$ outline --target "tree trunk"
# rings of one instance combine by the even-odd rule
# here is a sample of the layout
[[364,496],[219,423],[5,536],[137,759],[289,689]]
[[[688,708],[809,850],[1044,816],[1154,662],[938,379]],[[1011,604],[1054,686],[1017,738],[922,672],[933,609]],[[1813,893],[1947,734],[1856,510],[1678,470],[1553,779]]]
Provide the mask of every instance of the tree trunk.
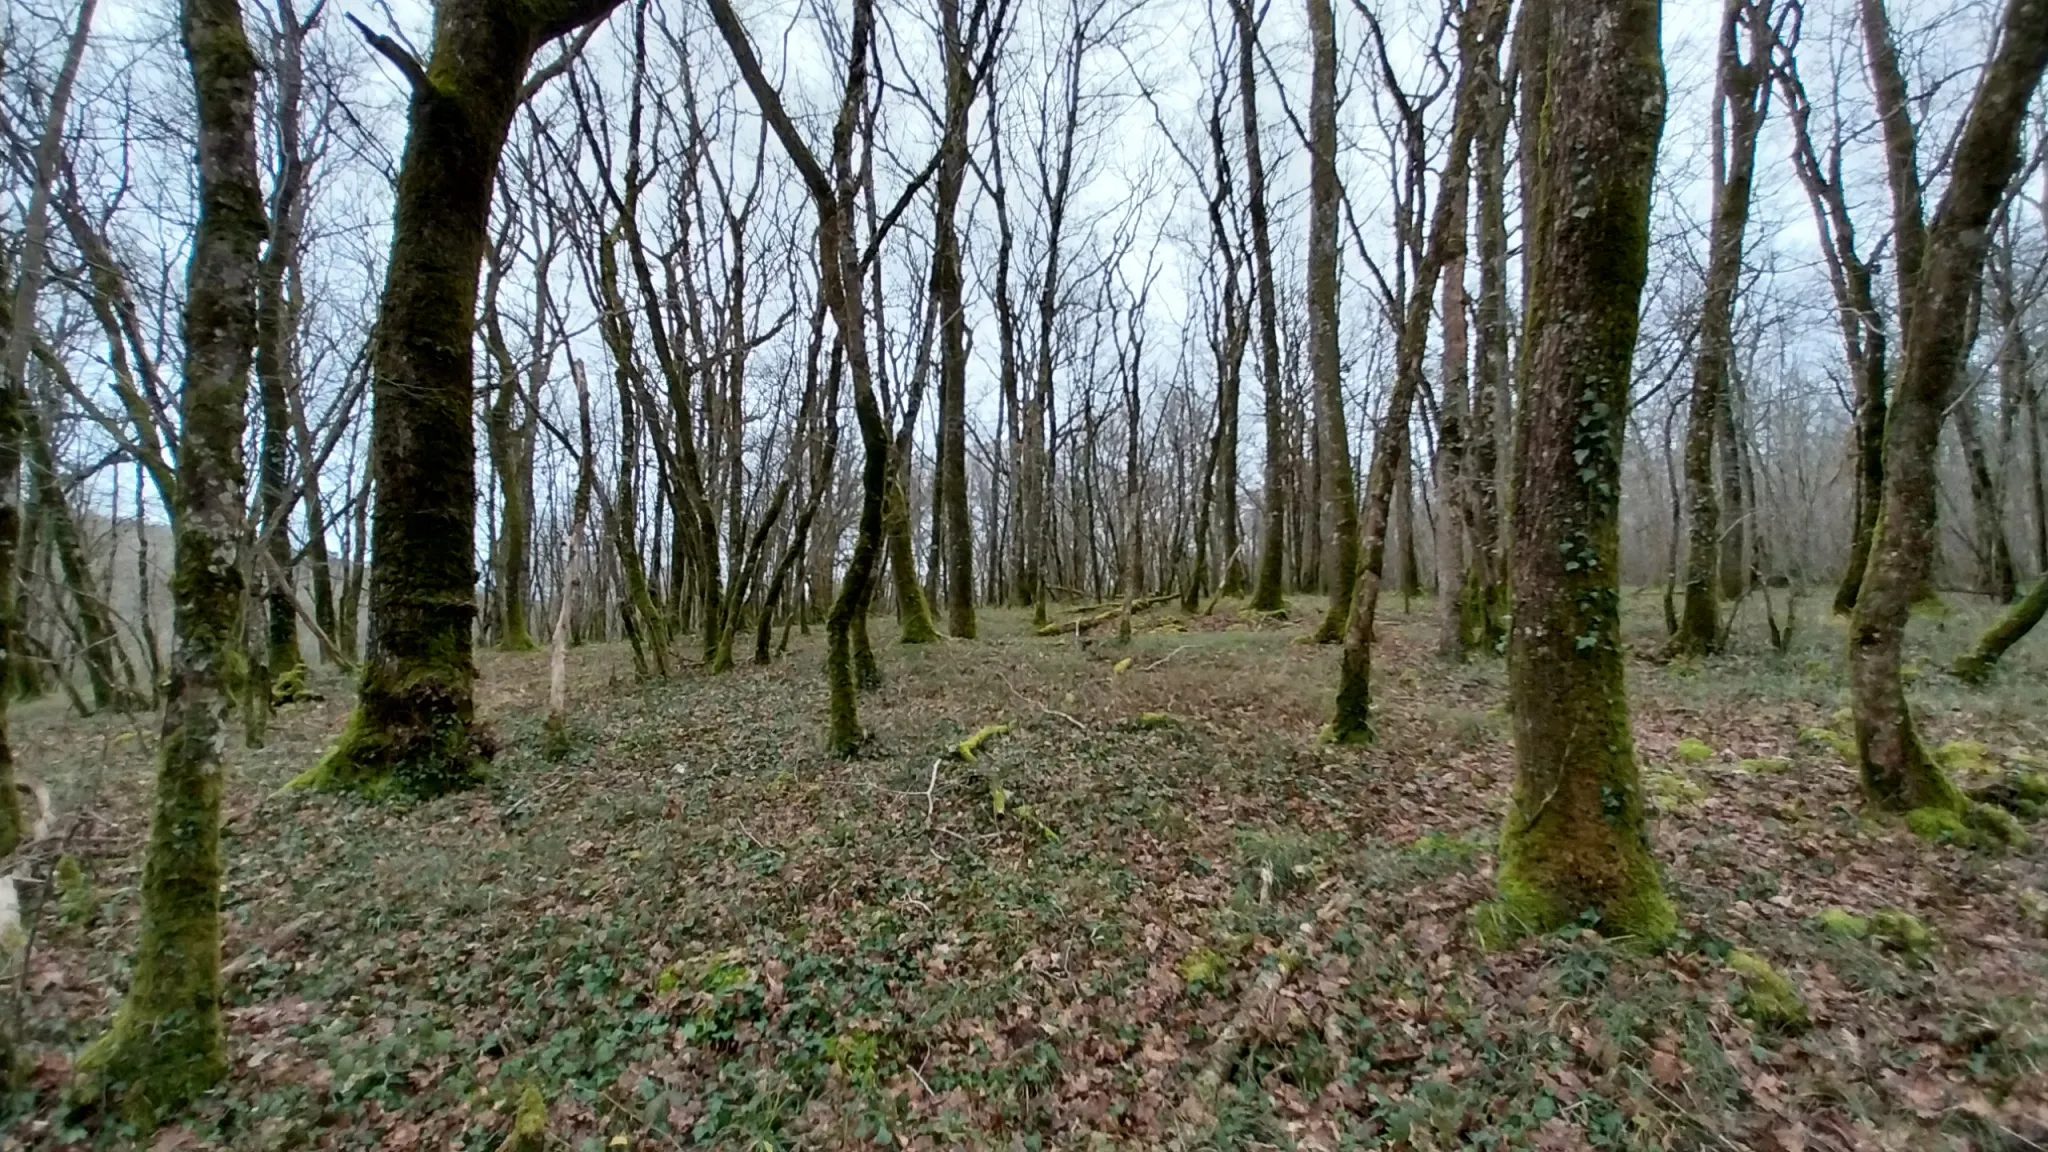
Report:
[[240,444],[257,317],[258,251],[267,230],[255,146],[256,63],[236,0],[188,0],[181,8],[181,32],[198,102],[199,217],[187,273],[175,529],[174,624],[176,644],[162,726],[154,807],[142,878],[140,939],[130,989],[108,1033],[79,1056],[71,1096],[80,1103],[115,1103],[130,1119],[148,1123],[215,1086],[229,1068],[222,1015],[220,834],[225,731],[230,702],[228,671],[238,645],[245,571],[235,557],[242,540],[244,476]]
[[478,280],[497,165],[529,65],[540,44],[604,16],[618,0],[447,0],[437,7],[433,59],[424,67],[391,44],[413,81],[407,145],[398,176],[392,247],[374,340],[371,442],[375,565],[370,574],[371,639],[356,712],[338,746],[303,780],[307,786],[434,795],[475,785],[488,748],[474,726],[474,667],[471,633],[476,613],[473,549],[476,490],[474,467],[472,347]]
[[1974,395],[1965,395],[1954,407],[1959,439],[1963,447],[1975,522],[1975,550],[1977,554],[1979,590],[2002,603],[2010,604],[2017,594],[2017,578],[2010,549],[2004,528],[1999,489],[1993,475],[1978,424]]
[[[1501,77],[1500,36],[1489,36],[1479,60],[1483,111],[1474,149],[1480,291],[1475,311],[1477,348],[1467,463],[1463,471],[1469,490],[1467,505],[1471,519],[1468,588],[1465,599],[1472,642],[1496,652],[1505,632],[1503,617],[1506,607],[1506,562],[1500,498],[1507,453],[1501,448],[1511,417],[1509,369],[1508,254],[1505,143],[1513,111],[1511,94],[1505,91]],[[1505,12],[1498,23],[1505,30]]]
[[[1983,73],[1956,145],[1948,185],[1931,226],[1903,217],[1895,221],[1901,271],[1918,269],[1902,301],[1904,356],[1885,428],[1883,503],[1851,626],[1850,670],[1865,796],[1876,806],[1894,810],[1960,809],[1963,799],[1920,743],[1907,702],[1902,672],[1904,635],[1912,604],[1926,584],[1935,550],[1936,455],[1942,414],[1955,393],[1966,352],[1962,335],[1984,261],[1990,220],[2018,166],[2017,134],[2048,58],[2048,0],[2009,0],[1994,56]],[[1911,128],[1889,50],[1890,34],[1881,0],[1863,0],[1865,33],[1894,173],[1912,168]],[[1917,204],[1917,190],[1894,188],[1896,202]],[[1923,235],[1925,248],[1908,253],[1905,238]]]
[[1341,641],[1351,609],[1359,555],[1359,524],[1344,401],[1338,333],[1340,280],[1339,233],[1342,191],[1337,173],[1336,38],[1331,0],[1308,0],[1308,14],[1313,57],[1310,110],[1310,205],[1307,301],[1310,363],[1322,460],[1322,507],[1333,528],[1334,548],[1329,560],[1330,605],[1315,636],[1317,644]]
[[[1405,301],[1387,300],[1388,309],[1400,308],[1395,355],[1395,380],[1384,423],[1376,439],[1367,482],[1359,575],[1346,632],[1333,717],[1325,735],[1338,744],[1367,744],[1375,738],[1370,719],[1371,645],[1397,486],[1402,485],[1410,454],[1409,426],[1415,396],[1423,388],[1429,317],[1451,244],[1455,206],[1466,200],[1472,149],[1486,87],[1472,73],[1461,78],[1444,168],[1428,228],[1415,246],[1416,270]],[[1426,163],[1424,126],[1412,102],[1403,102],[1406,166],[1412,186],[1419,188]],[[1505,5],[1492,2],[1472,14],[1474,33],[1495,40],[1504,27]],[[1383,77],[1391,89],[1397,87],[1390,73]],[[1413,562],[1411,544],[1402,568]]]
[[938,505],[944,532],[944,589],[950,635],[971,640],[976,634],[973,568],[973,536],[966,468],[966,330],[959,241],[955,218],[964,181],[968,144],[968,121],[974,92],[968,67],[968,47],[961,34],[959,0],[940,0],[939,8],[946,83],[946,115],[939,168],[936,174],[933,291],[937,300],[940,347],[940,416]]
[[1453,205],[1446,241],[1446,259],[1441,292],[1442,338],[1438,432],[1436,458],[1435,578],[1439,626],[1438,651],[1447,660],[1462,661],[1476,639],[1467,598],[1467,483],[1463,473],[1469,392],[1469,355],[1465,284],[1468,220],[1467,196],[1461,195]]
[[1521,32],[1525,61],[1545,76],[1541,130],[1525,158],[1524,188],[1529,189],[1529,285],[1513,496],[1513,620],[1508,656],[1517,774],[1500,846],[1500,901],[1482,915],[1482,936],[1494,940],[1591,921],[1604,933],[1658,943],[1678,928],[1649,846],[1625,689],[1620,620],[1618,502],[1622,446],[1641,290],[1646,278],[1651,188],[1665,105],[1657,0],[1602,0],[1526,9]]
[[[84,0],[48,105],[43,132],[35,154],[34,184],[29,193],[5,351],[4,374],[0,374],[0,669],[13,666],[24,638],[17,599],[17,553],[22,532],[20,465],[27,399],[27,363],[34,338],[36,301],[46,269],[49,201],[62,155],[65,116],[85,49],[96,2]],[[0,858],[12,853],[25,830],[14,775],[14,751],[7,720],[6,691],[0,687]],[[0,290],[4,290],[5,257],[0,255]],[[0,1046],[0,1059],[8,1054]]]
[[115,629],[111,610],[96,584],[75,519],[58,476],[45,422],[31,408],[25,408],[23,436],[30,452],[36,502],[47,525],[48,533],[78,620],[80,641],[95,708],[129,710],[144,705],[135,688],[134,674]]
[[[1691,514],[1683,609],[1673,649],[1698,656],[1718,651],[1722,641],[1717,591],[1732,598],[1742,594],[1740,575],[1729,588],[1728,561],[1741,568],[1740,522],[1732,522],[1729,540],[1724,541],[1715,476],[1716,439],[1722,442],[1723,482],[1739,495],[1739,470],[1727,466],[1737,445],[1716,433],[1732,419],[1728,383],[1733,347],[1733,320],[1754,177],[1756,145],[1769,95],[1768,72],[1772,43],[1771,0],[1726,0],[1722,17],[1714,123],[1712,211],[1704,297],[1694,357],[1690,418],[1685,453],[1685,479]],[[1742,56],[1744,24],[1748,30],[1748,61]],[[1729,507],[1730,517],[1739,517],[1739,507]]]
[[1237,59],[1246,172],[1246,193],[1251,224],[1252,259],[1265,434],[1260,553],[1256,577],[1248,606],[1252,611],[1284,611],[1286,489],[1286,417],[1277,314],[1277,289],[1273,259],[1258,106],[1256,73],[1257,41],[1251,0],[1231,0],[1238,41]]

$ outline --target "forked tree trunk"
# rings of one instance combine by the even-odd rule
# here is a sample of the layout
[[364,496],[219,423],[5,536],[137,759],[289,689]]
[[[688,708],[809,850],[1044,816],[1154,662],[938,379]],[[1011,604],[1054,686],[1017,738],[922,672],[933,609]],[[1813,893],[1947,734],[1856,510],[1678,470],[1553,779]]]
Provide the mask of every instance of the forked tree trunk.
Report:
[[[1741,276],[1745,231],[1751,203],[1757,141],[1771,90],[1767,82],[1772,43],[1771,0],[1725,0],[1722,20],[1714,122],[1713,209],[1704,297],[1694,358],[1690,417],[1685,454],[1685,477],[1690,509],[1690,529],[1682,616],[1672,647],[1683,654],[1704,655],[1718,650],[1722,638],[1717,591],[1725,593],[1724,551],[1740,566],[1741,548],[1733,539],[1723,542],[1722,507],[1716,493],[1715,450],[1720,439],[1725,473],[1735,474],[1725,463],[1736,449],[1731,438],[1717,436],[1730,414],[1729,383],[1735,298]],[[1745,24],[1748,37],[1748,60],[1743,55]]]
[[374,566],[370,574],[371,635],[356,712],[336,748],[302,782],[308,786],[432,796],[476,784],[487,749],[474,724],[475,504],[472,349],[479,272],[496,169],[529,65],[540,45],[605,15],[619,0],[446,0],[436,8],[433,58],[423,66],[389,41],[379,44],[413,80],[407,145],[398,176],[392,247],[374,340],[372,438]]
[[1508,656],[1517,774],[1500,845],[1500,901],[1482,914],[1482,934],[1491,941],[1591,920],[1602,932],[1656,943],[1678,927],[1649,847],[1624,681],[1620,624],[1618,503],[1622,448],[1641,290],[1646,278],[1651,184],[1665,110],[1657,0],[1588,0],[1526,8],[1521,31],[1528,83],[1540,83],[1541,130],[1527,158],[1530,272],[1513,496],[1513,620]]
[[[1902,672],[1904,635],[1913,603],[1926,585],[1935,549],[1936,460],[1941,419],[1957,388],[1966,351],[1963,334],[1986,254],[1990,220],[2018,166],[2018,132],[2048,59],[2048,0],[2009,0],[1994,55],[1979,82],[1951,160],[1949,182],[1930,226],[1902,213],[1895,223],[1901,270],[1917,269],[1902,300],[1904,355],[1885,428],[1883,496],[1875,535],[1851,625],[1850,671],[1864,791],[1874,806],[1902,811],[1926,808],[1959,809],[1963,799],[1920,742],[1906,698]],[[1911,130],[1882,0],[1863,0],[1865,31],[1894,177],[1914,171]],[[1918,191],[1895,186],[1895,201],[1918,212]],[[1907,237],[1924,237],[1923,247],[1909,251]]]
[[181,32],[197,98],[199,213],[188,270],[183,332],[185,349],[175,510],[174,651],[161,734],[154,808],[141,885],[140,937],[130,989],[108,1033],[79,1056],[71,1096],[81,1104],[113,1103],[131,1119],[147,1124],[211,1088],[226,1074],[228,1063],[222,1018],[220,837],[224,747],[230,700],[228,669],[240,641],[244,570],[235,555],[244,538],[242,434],[257,316],[258,251],[267,230],[255,141],[256,63],[236,0],[188,0],[181,8]]

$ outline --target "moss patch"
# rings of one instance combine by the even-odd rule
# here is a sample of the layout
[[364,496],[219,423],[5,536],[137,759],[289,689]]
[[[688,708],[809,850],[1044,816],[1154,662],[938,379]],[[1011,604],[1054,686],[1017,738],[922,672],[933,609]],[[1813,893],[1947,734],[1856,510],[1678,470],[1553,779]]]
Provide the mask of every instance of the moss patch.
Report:
[[1854,914],[1843,908],[1835,907],[1824,910],[1815,918],[1815,922],[1826,934],[1847,939],[1864,939],[1870,934],[1871,924],[1868,918]]
[[1858,763],[1859,753],[1854,739],[1832,729],[1817,727],[1809,727],[1801,730],[1800,743],[1830,749],[1845,763],[1852,765]]
[[1737,1012],[1761,1027],[1771,1031],[1794,1032],[1805,1029],[1811,1022],[1806,1004],[1791,981],[1761,957],[1749,951],[1737,949],[1729,953],[1726,959],[1727,967],[1740,978],[1740,987],[1732,1001]]
[[1702,741],[1689,737],[1679,741],[1673,751],[1673,757],[1681,763],[1692,765],[1701,764],[1713,759],[1717,754],[1714,748]]
[[1182,958],[1176,967],[1190,994],[1214,990],[1222,985],[1229,971],[1229,962],[1215,950],[1204,947],[1191,952]]
[[512,1132],[502,1147],[502,1152],[543,1152],[547,1142],[548,1112],[547,1102],[536,1084],[529,1083],[524,1086],[518,1101]]
[[1700,807],[1708,794],[1703,785],[1679,773],[1653,770],[1645,775],[1645,786],[1652,804],[1662,813],[1674,813]]
[[1762,758],[1746,758],[1739,761],[1738,768],[1745,773],[1752,775],[1778,775],[1790,770],[1793,763],[1786,757],[1764,757]]
[[1949,772],[1961,774],[1991,774],[1999,772],[1999,764],[1984,744],[1975,741],[1959,740],[1942,744],[1936,752],[1936,759]]
[[1918,957],[1931,950],[1937,942],[1934,932],[1916,916],[1898,909],[1886,909],[1873,914],[1869,921],[1870,937],[1890,950]]

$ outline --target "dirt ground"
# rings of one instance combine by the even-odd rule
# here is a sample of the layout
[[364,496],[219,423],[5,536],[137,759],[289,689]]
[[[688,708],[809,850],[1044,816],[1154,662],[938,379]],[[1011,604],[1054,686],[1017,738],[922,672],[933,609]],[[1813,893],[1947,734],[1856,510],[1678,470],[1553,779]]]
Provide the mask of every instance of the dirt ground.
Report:
[[[1136,640],[1033,636],[1022,614],[984,611],[984,641],[881,650],[886,684],[862,700],[871,745],[852,762],[824,756],[820,637],[798,637],[781,663],[643,684],[619,645],[572,652],[573,749],[558,763],[541,755],[546,655],[484,655],[481,710],[502,744],[491,788],[406,808],[279,791],[343,726],[349,686],[336,673],[315,680],[327,699],[283,711],[267,748],[233,752],[226,851],[232,1077],[183,1126],[144,1136],[56,1112],[70,1056],[106,1022],[127,982],[155,718],[68,718],[53,701],[19,710],[24,772],[49,781],[66,846],[86,877],[61,900],[28,896],[36,937],[21,982],[33,1072],[5,1102],[0,1147],[493,1149],[528,1085],[547,1100],[554,1148],[1413,1148],[2030,1149],[2048,1146],[2047,848],[1969,849],[1866,818],[1844,756],[1843,631],[1809,595],[1790,651],[1770,652],[1753,620],[1731,657],[1664,663],[1654,595],[1630,594],[1631,696],[1660,857],[1685,930],[1676,946],[1654,955],[1577,930],[1489,954],[1476,946],[1470,911],[1492,895],[1493,850],[1513,770],[1502,661],[1439,662],[1430,602],[1391,603],[1376,659],[1379,744],[1363,751],[1319,743],[1337,653],[1303,644],[1320,605],[1298,598],[1288,622],[1147,612]],[[2032,637],[1989,689],[1968,689],[1943,671],[1990,613],[1961,604],[1916,620],[1913,644],[1923,728],[1968,785],[2048,768],[2048,641]],[[1767,978],[1736,973],[1752,956],[1785,977],[1804,1011],[1769,1013]],[[1005,725],[970,763],[948,753],[986,725]]]

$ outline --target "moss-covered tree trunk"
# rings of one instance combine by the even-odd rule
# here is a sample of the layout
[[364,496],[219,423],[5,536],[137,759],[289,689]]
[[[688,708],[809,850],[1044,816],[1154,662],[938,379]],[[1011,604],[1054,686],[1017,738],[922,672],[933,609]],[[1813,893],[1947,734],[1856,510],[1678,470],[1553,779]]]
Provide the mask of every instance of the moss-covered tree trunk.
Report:
[[1288,446],[1275,275],[1257,99],[1257,30],[1251,0],[1231,0],[1238,44],[1237,60],[1246,173],[1246,194],[1251,225],[1251,249],[1265,432],[1260,554],[1248,608],[1257,611],[1284,610],[1285,542],[1287,463]]
[[830,172],[816,160],[765,73],[729,0],[710,0],[713,18],[756,102],[803,179],[817,214],[821,293],[834,318],[854,390],[854,406],[864,452],[860,511],[855,543],[845,576],[827,619],[828,748],[836,755],[852,755],[864,739],[858,716],[858,690],[874,659],[866,638],[866,618],[874,590],[884,531],[884,507],[891,463],[891,440],[875,393],[872,361],[866,341],[866,311],[859,279],[860,249],[854,232],[859,184],[855,172],[856,140],[869,79],[869,57],[875,21],[873,0],[855,0],[847,53],[845,88],[833,129]]
[[1334,538],[1329,573],[1330,605],[1314,637],[1319,644],[1340,641],[1350,614],[1359,555],[1359,521],[1344,401],[1338,330],[1340,279],[1339,235],[1342,192],[1337,172],[1336,43],[1334,14],[1329,0],[1309,0],[1308,13],[1312,52],[1310,116],[1310,204],[1307,300],[1310,373],[1313,379],[1322,468],[1322,501]]
[[1526,74],[1541,73],[1539,135],[1525,158],[1524,187],[1529,189],[1529,284],[1513,495],[1513,616],[1508,655],[1517,773],[1500,847],[1500,902],[1482,912],[1481,932],[1493,940],[1592,920],[1607,934],[1660,942],[1677,928],[1650,850],[1625,689],[1620,625],[1618,505],[1622,446],[1641,293],[1647,270],[1651,187],[1665,106],[1657,0],[1591,0],[1526,8],[1520,37]]
[[907,488],[911,442],[908,436],[898,435],[890,451],[891,464],[884,505],[884,525],[889,563],[896,593],[900,643],[913,644],[937,643],[941,638],[918,576],[911,530],[912,519]]
[[244,539],[242,433],[257,315],[258,252],[267,228],[255,146],[256,65],[237,0],[189,0],[181,6],[181,33],[196,92],[200,213],[187,272],[173,580],[175,646],[164,713],[152,820],[141,885],[140,937],[129,990],[107,1034],[80,1055],[72,1094],[80,1103],[115,1103],[132,1118],[150,1121],[209,1089],[226,1073],[228,1063],[222,1018],[220,825],[230,672],[240,641],[244,570],[235,556]]
[[[1990,221],[2017,169],[2019,129],[2048,59],[2048,0],[2008,0],[1995,54],[1983,73],[1955,147],[1948,184],[1931,223],[1923,227],[1917,217],[1894,220],[1902,269],[1917,269],[1902,298],[1905,348],[1885,427],[1882,504],[1851,625],[1850,671],[1864,791],[1873,805],[1893,810],[1960,807],[1962,798],[1917,738],[1902,675],[1904,634],[1913,604],[1928,582],[1934,553],[1939,426],[1959,384],[1967,349],[1964,333],[1988,246]],[[1866,42],[1895,173],[1913,171],[1911,129],[1882,0],[1863,0]],[[1918,190],[1894,188],[1896,203],[1918,212]],[[1909,256],[1906,240],[1923,236],[1922,246]]]
[[[1679,652],[1700,656],[1718,650],[1721,640],[1719,597],[1723,549],[1721,507],[1716,488],[1715,451],[1727,401],[1734,314],[1755,165],[1756,145],[1769,93],[1767,82],[1772,31],[1769,0],[1725,0],[1720,31],[1714,126],[1712,209],[1704,296],[1694,356],[1689,422],[1684,460],[1690,520],[1683,608],[1673,646]],[[1748,59],[1744,58],[1744,28],[1748,34]]]
[[432,795],[470,786],[477,781],[486,750],[474,726],[472,627],[476,615],[473,547],[476,495],[474,461],[472,347],[479,272],[496,169],[529,64],[541,44],[601,17],[619,0],[446,0],[437,7],[433,56],[424,67],[387,42],[379,46],[400,61],[413,82],[407,143],[398,178],[392,247],[374,340],[371,451],[375,493],[370,601],[371,627],[357,710],[339,744],[306,781],[322,787]]
[[1953,672],[1960,678],[1971,683],[1984,683],[2004,653],[2031,631],[2048,612],[2048,574],[2044,574],[2034,585],[2027,595],[2011,606],[1983,635],[1973,650],[1956,661]]

